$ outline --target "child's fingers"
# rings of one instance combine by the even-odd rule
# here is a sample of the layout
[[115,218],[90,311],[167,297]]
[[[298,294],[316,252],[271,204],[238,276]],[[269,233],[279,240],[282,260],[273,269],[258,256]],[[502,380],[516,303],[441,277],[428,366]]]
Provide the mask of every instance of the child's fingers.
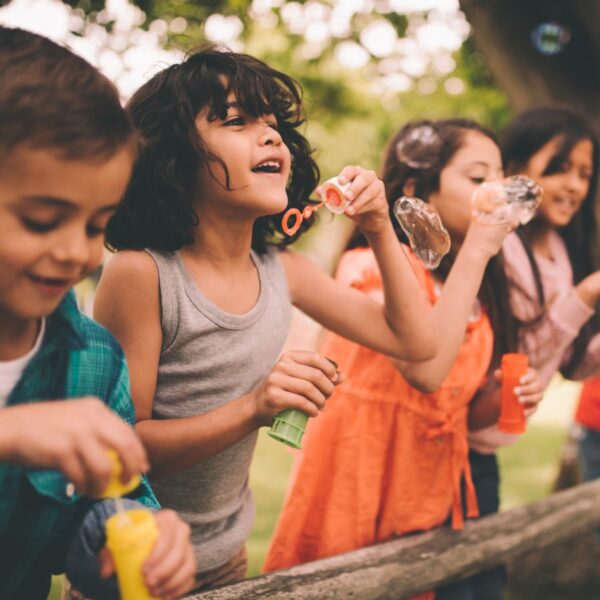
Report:
[[[330,378],[325,373],[319,369],[290,361],[287,361],[281,364],[281,372],[287,376],[295,379],[310,383],[318,389],[323,395],[328,396],[333,392],[334,384]],[[290,388],[291,391],[297,391],[299,390]]]
[[353,201],[357,199],[370,189],[373,184],[379,181],[376,175],[373,171],[369,171],[361,169],[351,181],[349,188],[345,195],[348,200]]
[[173,567],[169,572],[167,577],[163,579],[152,588],[151,593],[156,596],[163,598],[167,600],[179,598],[194,587],[195,583],[195,567],[196,563],[191,545],[185,543],[185,547],[181,557],[177,560],[174,560]]
[[520,377],[519,382],[520,385],[526,385],[531,384],[538,381],[538,377],[537,372],[531,369],[529,369],[524,375]]
[[343,185],[351,181],[363,170],[360,166],[353,165],[351,166],[347,166],[342,169],[337,178],[339,183]]
[[319,353],[307,351],[291,351],[282,356],[280,363],[287,361],[290,359],[298,363],[319,369],[328,376],[331,381],[335,382],[337,378],[337,369],[331,361]]
[[344,373],[338,370],[337,374],[337,378],[334,384],[336,387],[341,384],[345,382],[347,379],[347,375]]
[[62,457],[58,465],[60,471],[64,473],[69,482],[72,483],[76,490],[81,494],[85,494],[89,491],[87,488],[87,479],[85,467],[79,458],[76,453],[72,453],[67,456]]
[[289,409],[297,409],[311,417],[315,417],[319,415],[319,409],[316,404],[309,400],[303,395],[294,393],[284,390],[280,390],[271,400],[270,404],[271,412],[275,415],[284,410]]
[[502,370],[498,368],[499,369],[495,369],[493,374],[494,378],[498,381],[501,381],[502,379]]
[[543,397],[543,390],[537,379],[533,382],[525,385],[520,385],[514,388],[514,392],[521,403],[539,403]]
[[361,191],[359,195],[352,201],[346,209],[347,214],[354,216],[368,212],[374,208],[380,208],[375,204],[380,200],[379,204],[387,211],[387,205],[383,198],[383,187],[380,181],[375,179],[368,187]]
[[96,438],[90,437],[86,442],[79,447],[77,452],[84,467],[88,483],[88,493],[93,496],[100,497],[110,480],[112,473],[112,464],[105,446],[100,443]]
[[330,381],[331,391],[327,394],[323,393],[317,386],[310,381],[277,373],[273,375],[273,382],[283,391],[302,396],[314,404],[319,410],[322,409],[327,398],[333,390],[333,385]]
[[175,538],[175,527],[179,520],[175,512],[169,509],[165,509],[154,513],[154,516],[159,530],[159,534],[150,553],[143,566],[143,572],[146,577],[154,572],[155,567],[160,564],[169,553],[170,547],[173,543]]
[[111,415],[111,419],[106,421],[98,434],[104,445],[116,451],[122,466],[121,480],[124,484],[135,475],[149,470],[149,464],[146,452],[140,440],[132,427],[121,419],[115,415]]

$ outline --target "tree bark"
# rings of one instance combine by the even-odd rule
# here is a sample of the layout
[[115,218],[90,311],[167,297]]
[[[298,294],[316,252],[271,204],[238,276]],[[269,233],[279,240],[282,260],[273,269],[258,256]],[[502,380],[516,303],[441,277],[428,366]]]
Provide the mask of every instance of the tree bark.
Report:
[[[540,105],[560,105],[570,107],[587,118],[596,134],[600,135],[600,2],[592,0],[496,0],[460,0],[460,5],[472,27],[475,43],[486,59],[486,63],[499,84],[506,92],[513,107],[517,111]],[[554,55],[545,55],[538,51],[532,41],[532,32],[538,25],[551,22],[557,23],[567,28],[571,36],[561,52]]]

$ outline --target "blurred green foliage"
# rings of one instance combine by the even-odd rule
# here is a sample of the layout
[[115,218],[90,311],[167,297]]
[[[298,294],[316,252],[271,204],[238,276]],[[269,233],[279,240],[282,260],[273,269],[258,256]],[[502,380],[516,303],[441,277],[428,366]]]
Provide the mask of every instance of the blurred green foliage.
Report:
[[[455,55],[456,69],[446,76],[433,75],[437,88],[426,95],[414,88],[406,92],[377,94],[373,90],[372,81],[377,75],[377,60],[373,56],[367,65],[358,69],[349,69],[340,65],[333,55],[333,45],[327,46],[317,58],[307,58],[302,54],[303,36],[289,33],[281,23],[273,29],[263,29],[249,17],[250,0],[208,0],[201,3],[190,0],[133,0],[146,14],[145,28],[158,17],[168,22],[176,17],[184,17],[188,23],[185,32],[168,36],[165,40],[167,45],[185,50],[204,42],[202,23],[213,13],[238,16],[244,24],[242,39],[245,51],[264,60],[269,64],[295,77],[304,87],[308,119],[307,134],[317,152],[318,161],[324,177],[332,176],[346,164],[357,163],[365,167],[377,168],[386,142],[396,130],[409,120],[419,118],[470,117],[498,132],[509,118],[507,98],[494,82],[482,58],[469,38]],[[83,11],[88,21],[93,21],[104,5],[104,0],[64,0],[70,5]],[[408,24],[408,16],[396,13],[376,15],[391,23],[400,37],[405,35]],[[352,29],[347,39],[358,40],[360,30],[372,16],[357,13],[352,20]],[[446,77],[459,77],[464,83],[464,92],[454,95],[448,93],[443,84]]]

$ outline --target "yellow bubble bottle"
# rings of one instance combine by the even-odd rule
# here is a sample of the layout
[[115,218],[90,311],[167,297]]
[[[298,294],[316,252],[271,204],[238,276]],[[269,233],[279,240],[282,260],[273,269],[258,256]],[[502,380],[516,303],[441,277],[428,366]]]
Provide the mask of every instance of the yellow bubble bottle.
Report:
[[106,544],[111,553],[116,568],[121,600],[156,600],[156,597],[150,594],[143,579],[142,566],[150,553],[158,536],[158,528],[153,513],[144,509],[137,509],[113,515],[106,521]]
[[111,477],[107,485],[102,494],[102,497],[107,498],[117,498],[127,494],[137,488],[141,484],[141,479],[139,475],[132,476],[128,482],[124,483],[121,481],[122,465],[118,455],[114,450],[110,449],[107,452],[112,464],[112,468]]

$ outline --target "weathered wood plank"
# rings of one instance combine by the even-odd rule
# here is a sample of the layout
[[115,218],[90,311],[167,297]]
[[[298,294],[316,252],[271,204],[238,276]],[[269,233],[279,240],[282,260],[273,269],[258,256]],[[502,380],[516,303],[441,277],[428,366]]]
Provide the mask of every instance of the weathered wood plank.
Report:
[[208,592],[189,596],[187,600],[221,600],[265,598],[281,600],[285,599],[320,600],[331,598],[356,598],[362,600],[402,599],[513,559],[523,554],[538,551],[548,545],[575,537],[600,525],[600,479],[553,495],[540,501],[470,523],[460,532],[443,529],[396,540],[255,578]]

